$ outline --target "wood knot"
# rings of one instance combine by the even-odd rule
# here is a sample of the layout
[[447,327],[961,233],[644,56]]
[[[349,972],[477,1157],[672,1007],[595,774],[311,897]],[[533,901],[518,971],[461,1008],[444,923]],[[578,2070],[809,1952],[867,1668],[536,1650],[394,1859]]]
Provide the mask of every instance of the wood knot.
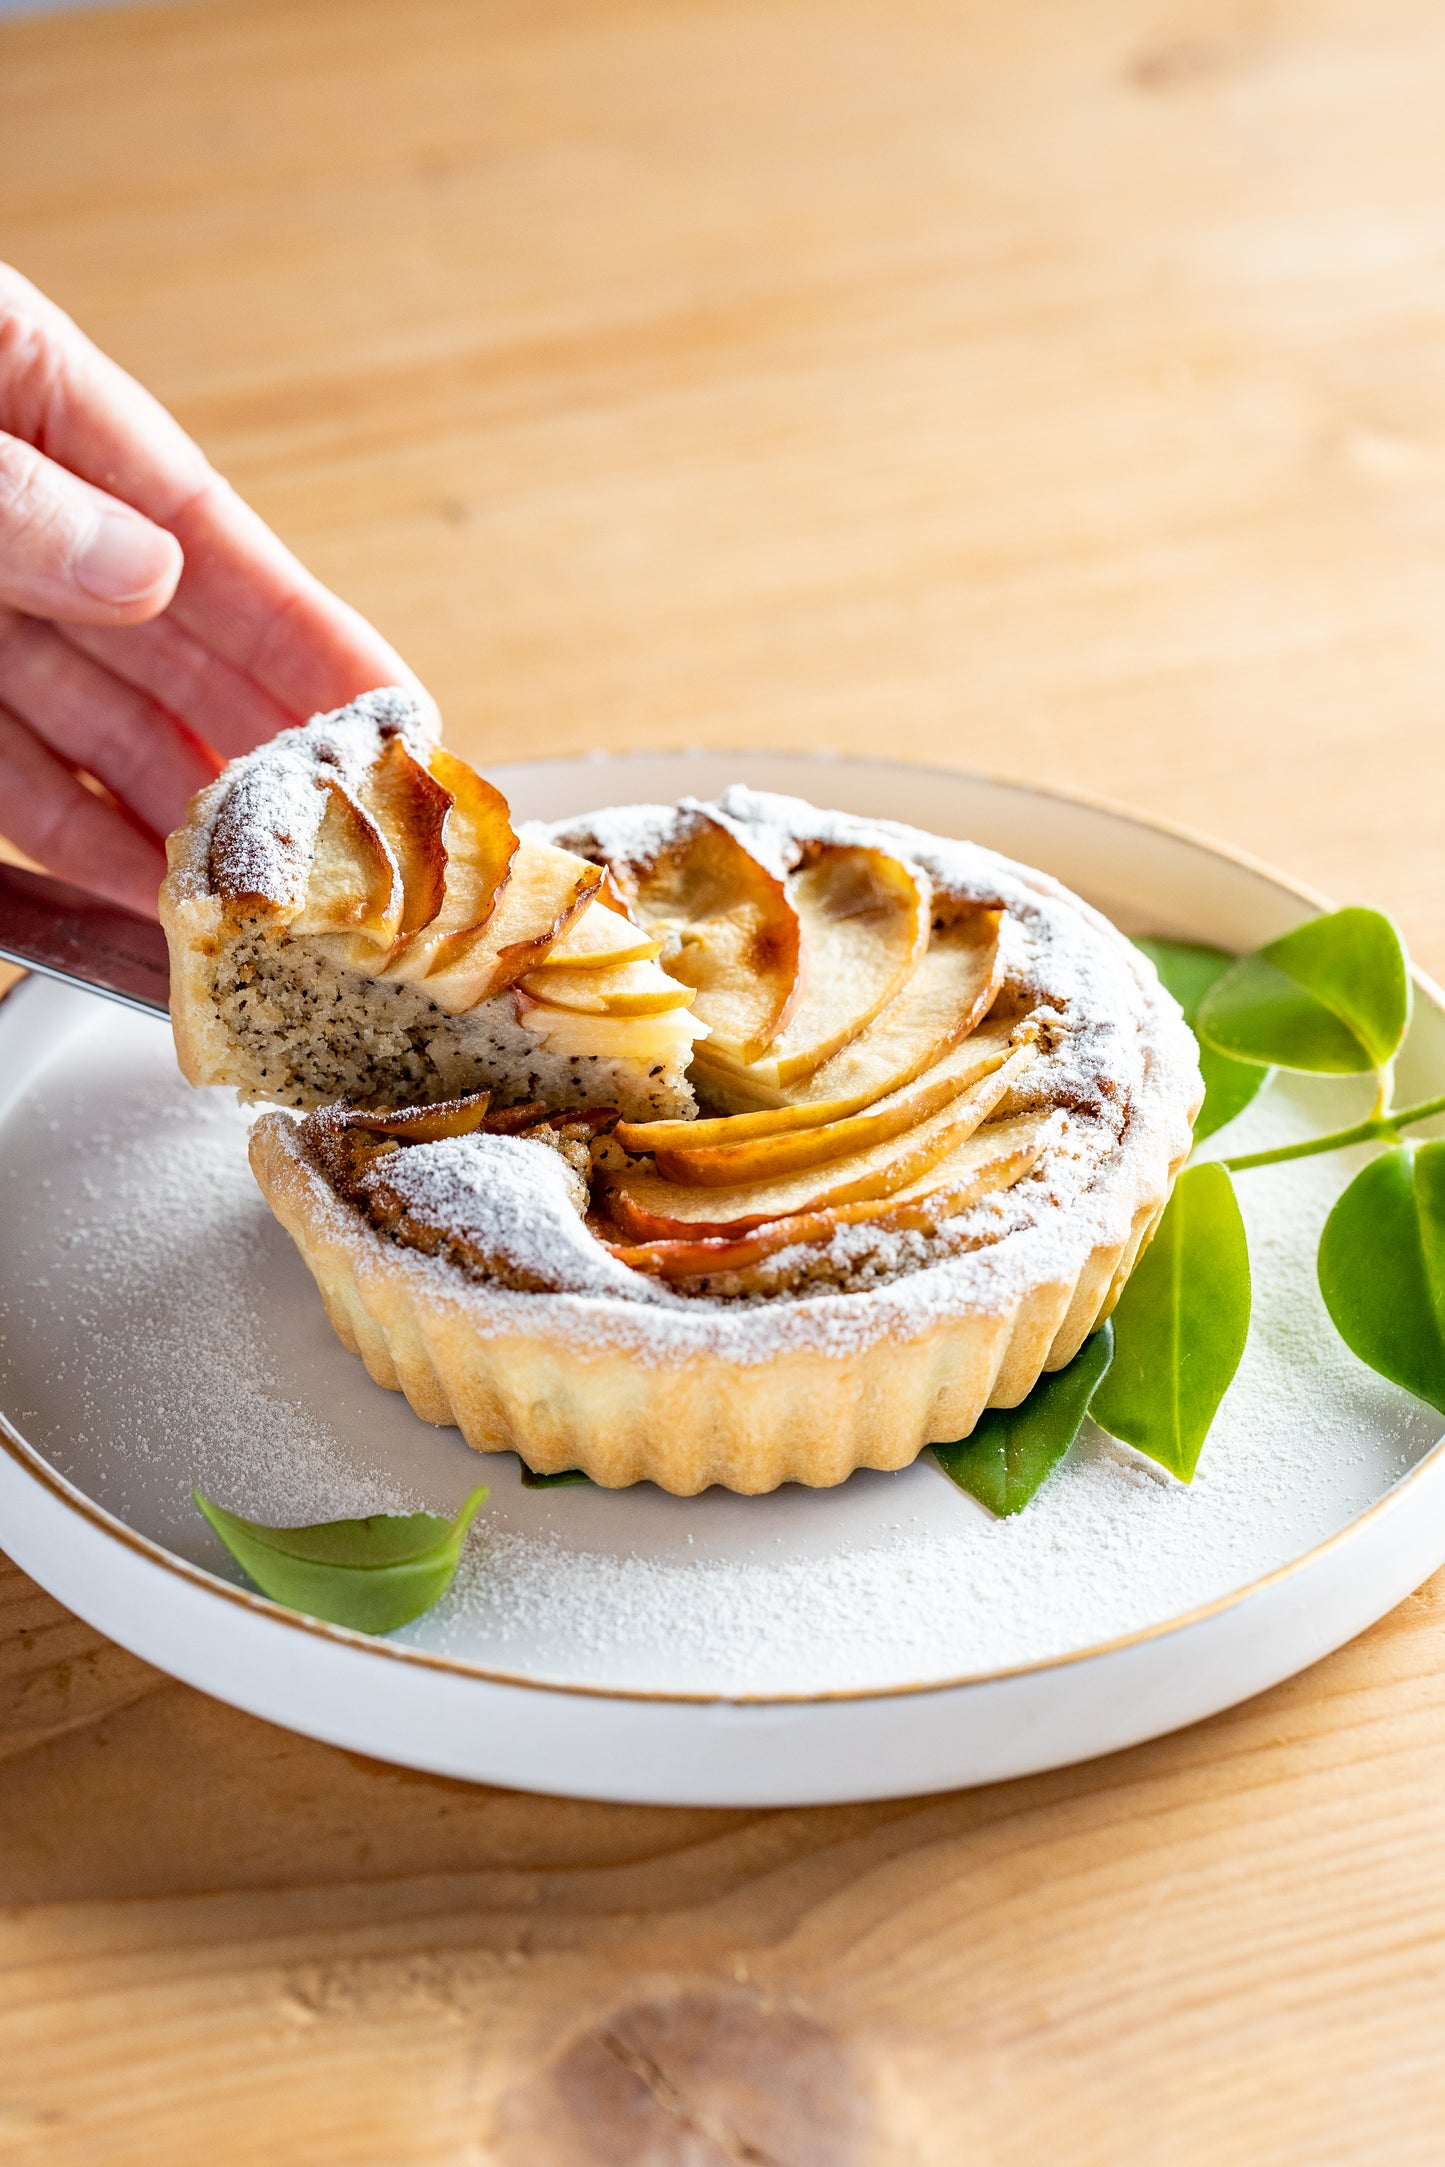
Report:
[[1227,71],[1231,55],[1217,42],[1183,35],[1161,38],[1142,47],[1131,56],[1124,69],[1125,80],[1132,87],[1147,93],[1167,93],[1187,89]]
[[547,2160],[550,2167],[800,2167],[859,2167],[872,2152],[871,2084],[854,2050],[805,2009],[758,1993],[705,1987],[683,1989],[627,2004],[574,2037],[536,2082],[506,2097],[497,2130],[506,2167]]

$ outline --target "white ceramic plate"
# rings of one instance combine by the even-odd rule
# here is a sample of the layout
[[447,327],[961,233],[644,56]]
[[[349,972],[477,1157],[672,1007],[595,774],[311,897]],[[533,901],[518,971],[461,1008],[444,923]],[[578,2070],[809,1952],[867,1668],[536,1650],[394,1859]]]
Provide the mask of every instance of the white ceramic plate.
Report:
[[[918,1792],[1001,1778],[1113,1750],[1228,1706],[1316,1660],[1384,1613],[1445,1559],[1445,1463],[1436,1416],[1356,1363],[1331,1331],[1313,1280],[1317,1230],[1349,1167],[1327,1157],[1240,1178],[1256,1272],[1255,1329],[1191,1490],[1091,1430],[1024,1516],[998,1523],[944,1479],[929,1455],[899,1475],[860,1474],[835,1491],[676,1499],[655,1490],[523,1489],[512,1455],[479,1457],[375,1385],[332,1337],[306,1271],[256,1193],[244,1161],[246,1119],[223,1092],[192,1092],[178,1079],[165,1026],[83,994],[31,980],[0,1007],[0,1541],[27,1571],[85,1619],[179,1677],[272,1720],[359,1751],[478,1780],[603,1798],[726,1805],[817,1802]],[[1297,923],[1313,900],[1254,865],[1100,807],[978,778],[855,762],[691,752],[517,766],[495,774],[520,817],[554,817],[611,802],[711,794],[735,779],[980,840],[1056,873],[1125,926],[1247,948]],[[290,1523],[380,1509],[451,1509],[479,1478],[492,1488],[454,1589],[436,1610],[384,1643],[300,1618],[251,1593],[189,1501],[192,1484],[239,1511]],[[1364,1110],[1365,1086],[1298,1080],[1274,1083],[1216,1146],[1234,1149],[1342,1123]],[[1410,1098],[1442,1089],[1445,1012],[1425,987],[1401,1069]]]

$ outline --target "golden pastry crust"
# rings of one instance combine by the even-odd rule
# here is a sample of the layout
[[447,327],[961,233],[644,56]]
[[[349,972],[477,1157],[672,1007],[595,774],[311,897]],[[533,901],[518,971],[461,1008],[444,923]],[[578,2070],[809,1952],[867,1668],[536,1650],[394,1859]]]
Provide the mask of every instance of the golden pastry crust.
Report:
[[[257,1122],[250,1150],[257,1181],[312,1272],[336,1333],[381,1386],[402,1392],[422,1420],[456,1427],[480,1451],[514,1450],[538,1473],[578,1469],[608,1488],[647,1480],[686,1496],[716,1484],[751,1495],[788,1482],[833,1486],[860,1468],[900,1470],[928,1444],[966,1436],[986,1407],[1017,1405],[1044,1370],[1061,1367],[1109,1313],[1189,1151],[1188,1132],[1153,1138],[1112,1199],[1113,1232],[1087,1245],[1072,1274],[1048,1268],[992,1303],[961,1287],[954,1302],[920,1304],[909,1296],[929,1273],[874,1292],[747,1309],[655,1310],[605,1295],[520,1293],[465,1277],[443,1262],[395,1247],[341,1200],[307,1160],[294,1121],[275,1113]],[[822,1310],[839,1312],[836,1331],[811,1329]]]

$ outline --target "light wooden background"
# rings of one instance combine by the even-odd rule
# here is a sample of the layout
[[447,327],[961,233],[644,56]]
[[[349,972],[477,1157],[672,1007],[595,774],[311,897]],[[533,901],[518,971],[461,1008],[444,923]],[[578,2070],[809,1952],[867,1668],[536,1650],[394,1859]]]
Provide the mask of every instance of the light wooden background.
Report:
[[[299,551],[403,646],[471,755],[699,741],[871,750],[1081,786],[1227,836],[1335,893],[1396,909],[1426,966],[1445,968],[1440,735],[1445,714],[1445,16],[1436,0],[220,0],[0,29],[0,246],[163,395]],[[0,2158],[34,2167],[571,2167],[1039,2167],[1369,2167],[1445,2159],[1445,1578],[1337,1658],[1232,1716],[1091,1768],[933,1801],[778,1814],[630,1811],[488,1793],[360,1762],[217,1707],[104,1643],[12,1572],[0,1589]]]

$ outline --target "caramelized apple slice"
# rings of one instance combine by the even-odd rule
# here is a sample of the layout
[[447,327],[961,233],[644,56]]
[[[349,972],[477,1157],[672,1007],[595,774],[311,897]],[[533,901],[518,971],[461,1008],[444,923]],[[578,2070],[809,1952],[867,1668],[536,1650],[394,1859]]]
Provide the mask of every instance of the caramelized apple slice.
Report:
[[510,874],[495,907],[481,924],[443,939],[432,948],[430,965],[422,980],[423,991],[446,1013],[459,1013],[515,982],[530,970],[584,910],[603,880],[602,868],[547,843],[520,841],[511,860]]
[[359,795],[362,806],[384,838],[400,870],[404,897],[398,937],[405,942],[434,921],[442,907],[447,883],[447,854],[443,836],[454,802],[453,795],[414,755],[403,736],[391,735],[364,779]]
[[657,1172],[671,1181],[714,1188],[774,1178],[872,1147],[916,1127],[1001,1066],[1012,1050],[1039,1037],[1039,1023],[1030,1018],[1020,1024],[1006,1021],[985,1024],[906,1085],[858,1113],[816,1126],[766,1134],[731,1146],[658,1150],[655,1159]]
[[519,845],[509,885],[503,896],[491,932],[510,983],[541,960],[586,909],[603,882],[602,868],[548,843],[528,842]]
[[669,974],[695,990],[694,1012],[708,1027],[713,1044],[739,1063],[750,1062],[773,1042],[801,994],[799,922],[782,881],[757,861],[730,830],[710,817],[699,813],[693,825],[648,867],[619,869],[642,925],[680,940],[680,948],[666,957]]
[[490,1091],[484,1090],[454,1100],[378,1113],[349,1108],[343,1116],[343,1125],[415,1143],[434,1142],[473,1133],[481,1127],[486,1119],[490,1098]]
[[1037,1114],[986,1125],[958,1145],[921,1180],[886,1198],[866,1200],[788,1216],[740,1236],[658,1240],[635,1244],[605,1244],[614,1257],[636,1270],[674,1281],[743,1274],[786,1247],[829,1241],[840,1226],[864,1224],[900,1231],[934,1232],[943,1221],[1014,1185],[1033,1169],[1057,1130],[1057,1115]]
[[650,961],[661,953],[662,939],[652,936],[598,898],[594,900],[545,957],[538,969],[548,973],[555,969],[605,971],[621,965]]
[[317,832],[305,901],[289,928],[295,936],[335,936],[341,960],[362,965],[392,948],[402,919],[404,900],[401,873],[379,829],[337,776],[328,776],[318,785],[326,791],[326,804]]
[[802,997],[764,1057],[736,1056],[715,1038],[708,1053],[712,1066],[749,1066],[764,1080],[781,1089],[815,1071],[842,1047],[853,1041],[908,982],[929,945],[930,896],[917,875],[900,859],[872,847],[819,843],[810,845],[790,889],[802,929],[804,978]]
[[445,855],[443,896],[438,910],[400,946],[381,975],[411,983],[422,981],[453,944],[478,937],[490,924],[506,886],[518,846],[504,797],[465,763],[438,746],[431,755],[429,780],[449,798],[441,837]]
[[965,1089],[946,1106],[904,1133],[817,1167],[723,1190],[677,1183],[633,1170],[613,1178],[607,1192],[607,1211],[615,1223],[634,1240],[739,1235],[773,1219],[889,1195],[913,1183],[979,1128],[1035,1056],[1033,1044],[1018,1047],[994,1070]]
[[587,1014],[538,1002],[520,984],[513,990],[518,1020],[551,1051],[566,1057],[614,1059],[675,1069],[687,1067],[695,1039],[706,1030],[688,1008],[678,1008],[660,1014],[626,1017]]
[[549,1005],[597,1015],[636,1016],[662,1013],[687,1006],[694,997],[691,988],[669,977],[653,960],[597,969],[540,968],[530,972],[519,982],[531,996]]
[[624,1148],[633,1153],[736,1145],[766,1135],[807,1128],[845,1118],[904,1086],[977,1026],[995,1002],[1001,980],[997,911],[971,911],[960,923],[936,935],[907,986],[866,1031],[814,1073],[782,1092],[759,1081],[753,1071],[713,1070],[706,1046],[699,1053],[694,1077],[709,1097],[746,1108],[755,1094],[778,1101],[762,1110],[740,1112],[694,1122],[619,1123],[617,1135]]

